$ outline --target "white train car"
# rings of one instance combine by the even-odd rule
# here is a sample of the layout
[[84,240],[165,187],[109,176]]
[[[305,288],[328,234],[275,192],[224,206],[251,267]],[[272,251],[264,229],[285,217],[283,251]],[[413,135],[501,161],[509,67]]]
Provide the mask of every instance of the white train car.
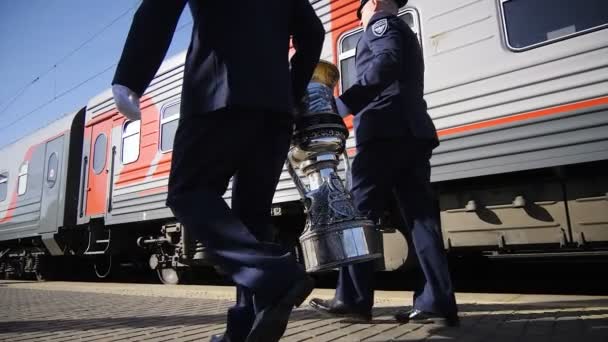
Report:
[[[441,141],[432,158],[432,181],[436,184],[441,204],[442,234],[446,248],[455,253],[472,251],[503,255],[551,255],[596,254],[608,246],[607,201],[608,181],[602,171],[608,157],[608,44],[606,4],[598,0],[587,0],[566,5],[566,1],[480,0],[411,0],[400,12],[400,17],[418,34],[426,62],[425,95]],[[99,197],[92,206],[82,197],[80,223],[103,219],[105,227],[136,222],[172,221],[171,215],[164,205],[173,134],[178,116],[184,57],[183,53],[166,60],[141,102],[145,113],[141,123],[133,126],[115,112],[109,90],[88,102],[87,111],[84,155],[94,162],[94,136],[100,128],[111,141],[105,151],[111,176],[90,169],[83,184],[101,184],[105,189],[86,195]],[[354,82],[355,45],[362,32],[356,17],[357,0],[311,1],[327,32],[322,58],[338,64],[342,77],[337,94]],[[288,173],[284,171],[275,194],[273,211],[280,231],[285,235],[298,232],[304,218],[297,191]],[[409,258],[407,238],[392,228],[399,223],[394,213],[388,213],[384,228],[387,270],[400,268]],[[351,135],[347,146],[353,152],[356,141]],[[573,8],[577,8],[577,15],[569,16]],[[230,201],[230,190],[224,198]]]
[[[595,254],[608,243],[608,179],[606,170],[608,151],[608,3],[599,0],[571,1],[481,0],[411,0],[401,11],[401,17],[418,33],[426,63],[425,96],[441,141],[432,158],[432,179],[440,193],[442,228],[445,246],[452,251],[473,250],[512,255],[552,255],[556,252]],[[329,16],[327,58],[339,63],[342,76],[341,91],[354,81],[354,50],[361,31],[352,12],[358,1],[314,1],[318,11]]]
[[[446,249],[451,253],[480,253],[501,257],[551,257],[581,255],[595,256],[608,254],[608,40],[608,3],[604,0],[535,0],[411,0],[398,14],[417,33],[426,62],[425,96],[441,142],[432,157],[432,180],[438,191],[441,210],[441,231]],[[142,121],[129,122],[117,112],[109,89],[92,99],[83,110],[0,151],[0,269],[6,273],[33,261],[21,255],[59,255],[64,253],[91,258],[98,276],[108,275],[113,255],[147,257],[164,282],[176,283],[185,265],[179,262],[184,250],[181,228],[165,205],[174,134],[178,121],[185,52],[166,59],[142,99]],[[327,33],[322,58],[338,65],[342,75],[336,95],[355,81],[355,46],[362,32],[355,14],[360,0],[311,0],[312,5],[323,22]],[[298,192],[285,169],[275,193],[272,211],[282,238],[295,243],[305,220]],[[386,270],[394,270],[409,264],[408,237],[393,229],[401,223],[393,208],[383,221]],[[61,172],[49,177],[48,148],[43,143],[64,129],[70,133],[56,146],[68,159],[58,160]],[[45,195],[54,178],[58,176],[58,202]],[[356,142],[351,135],[347,145],[352,156]],[[35,196],[28,203],[21,191]],[[32,162],[25,169],[23,161],[31,156]],[[136,244],[149,247],[144,253]],[[224,197],[230,203],[230,189]],[[28,190],[20,184],[27,181]]]

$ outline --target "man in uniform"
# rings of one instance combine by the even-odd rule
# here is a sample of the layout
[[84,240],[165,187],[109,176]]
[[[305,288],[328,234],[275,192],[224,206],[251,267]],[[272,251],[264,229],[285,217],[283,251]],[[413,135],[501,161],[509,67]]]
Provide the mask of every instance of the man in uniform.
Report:
[[[352,166],[352,193],[357,209],[376,222],[387,207],[391,194],[395,195],[401,208],[401,213],[411,232],[413,242],[425,279],[424,289],[415,293],[413,309],[396,313],[395,318],[401,322],[433,322],[454,325],[458,324],[457,308],[440,235],[438,205],[430,183],[430,159],[432,151],[439,144],[435,128],[427,112],[427,106],[423,96],[424,66],[422,53],[416,36],[406,23],[397,17],[398,9],[406,4],[407,0],[363,0],[357,13],[365,30],[357,45],[356,60],[357,82],[336,99],[337,109],[342,116],[354,114],[354,124],[357,143],[357,153]],[[362,320],[370,320],[373,303],[373,282],[374,262],[367,262],[341,268],[335,297],[330,300],[312,299],[309,305],[327,315]]]
[[[165,56],[181,13],[188,2],[193,18],[193,30],[186,58],[181,99],[181,113],[174,143],[167,204],[185,228],[189,240],[205,247],[205,256],[237,284],[237,304],[228,311],[226,334],[214,336],[211,341],[278,341],[284,332],[293,306],[301,304],[313,289],[313,281],[290,253],[279,245],[268,242],[272,236],[270,206],[289,146],[292,132],[294,109],[303,97],[321,52],[325,31],[308,0],[225,1],[191,0],[144,0],[135,15],[113,82],[113,93],[119,111],[132,120],[140,119],[139,100],[153,78]],[[222,197],[232,177],[232,201],[230,209]],[[296,52],[289,61],[290,37]],[[198,247],[189,260],[203,257]]]

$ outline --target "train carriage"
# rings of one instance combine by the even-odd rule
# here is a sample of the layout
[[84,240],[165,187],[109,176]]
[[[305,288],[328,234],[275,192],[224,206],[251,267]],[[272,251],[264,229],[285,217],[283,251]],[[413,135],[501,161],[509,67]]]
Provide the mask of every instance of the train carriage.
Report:
[[46,255],[59,256],[65,253],[64,245],[57,240],[60,229],[75,226],[75,211],[78,198],[76,190],[78,185],[78,173],[80,162],[80,147],[82,139],[82,125],[84,121],[84,109],[63,117],[32,135],[25,137],[1,150],[2,160],[0,166],[0,274],[15,274],[19,276],[31,274],[41,278],[40,258]]
[[[608,4],[600,0],[585,0],[580,2],[505,0],[411,0],[398,14],[418,35],[426,63],[425,96],[441,142],[432,157],[432,179],[439,193],[443,242],[450,253],[483,253],[494,256],[541,256],[604,255],[608,250],[608,100]],[[89,101],[86,108],[0,151],[0,266],[6,273],[14,268],[8,260],[22,260],[23,240],[47,256],[66,252],[91,258],[99,270],[101,259],[107,266],[112,254],[149,258],[149,263],[166,283],[178,283],[184,250],[183,231],[165,204],[173,138],[177,126],[185,51],[166,60],[141,100],[142,120],[131,123],[117,112],[109,89]],[[322,59],[336,63],[342,73],[337,95],[355,81],[354,63],[356,42],[362,33],[356,15],[358,0],[311,0],[327,31]],[[272,211],[281,234],[292,242],[305,221],[298,192],[285,169],[276,190]],[[383,224],[387,270],[399,269],[411,259],[407,239],[392,228],[400,223],[392,209]],[[49,187],[50,155],[57,151],[56,188]],[[346,146],[352,158],[356,142],[352,134]],[[26,173],[28,193],[19,195]],[[230,204],[230,188],[224,198]]]

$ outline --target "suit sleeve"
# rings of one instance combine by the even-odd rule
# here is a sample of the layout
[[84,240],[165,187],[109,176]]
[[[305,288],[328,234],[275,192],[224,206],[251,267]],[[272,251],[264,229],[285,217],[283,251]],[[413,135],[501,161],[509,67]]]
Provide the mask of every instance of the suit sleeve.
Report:
[[126,86],[141,96],[149,85],[161,64],[168,50],[180,16],[188,0],[144,0],[135,13],[113,80],[111,85],[118,84]]
[[[402,40],[401,33],[391,18],[384,18],[368,24],[368,29],[366,30],[362,39],[366,39],[373,54],[373,59],[370,65],[361,77],[336,100],[339,113],[344,117],[349,114],[356,114],[368,105],[373,99],[379,95],[390,85],[397,80],[400,73],[401,67]],[[374,33],[373,26],[376,23],[381,23],[380,20],[386,20],[386,30],[382,34]]]
[[292,37],[295,53],[290,60],[292,88],[295,100],[298,102],[303,98],[308,84],[319,61],[325,37],[325,29],[308,0],[295,0],[291,16]]

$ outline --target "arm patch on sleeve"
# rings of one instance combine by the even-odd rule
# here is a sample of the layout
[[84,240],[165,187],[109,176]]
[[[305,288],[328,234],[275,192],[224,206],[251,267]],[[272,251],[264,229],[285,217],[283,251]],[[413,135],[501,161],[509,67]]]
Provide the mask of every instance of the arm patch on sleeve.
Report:
[[376,21],[372,26],[372,31],[375,36],[380,37],[387,31],[388,26],[388,22],[386,18]]

